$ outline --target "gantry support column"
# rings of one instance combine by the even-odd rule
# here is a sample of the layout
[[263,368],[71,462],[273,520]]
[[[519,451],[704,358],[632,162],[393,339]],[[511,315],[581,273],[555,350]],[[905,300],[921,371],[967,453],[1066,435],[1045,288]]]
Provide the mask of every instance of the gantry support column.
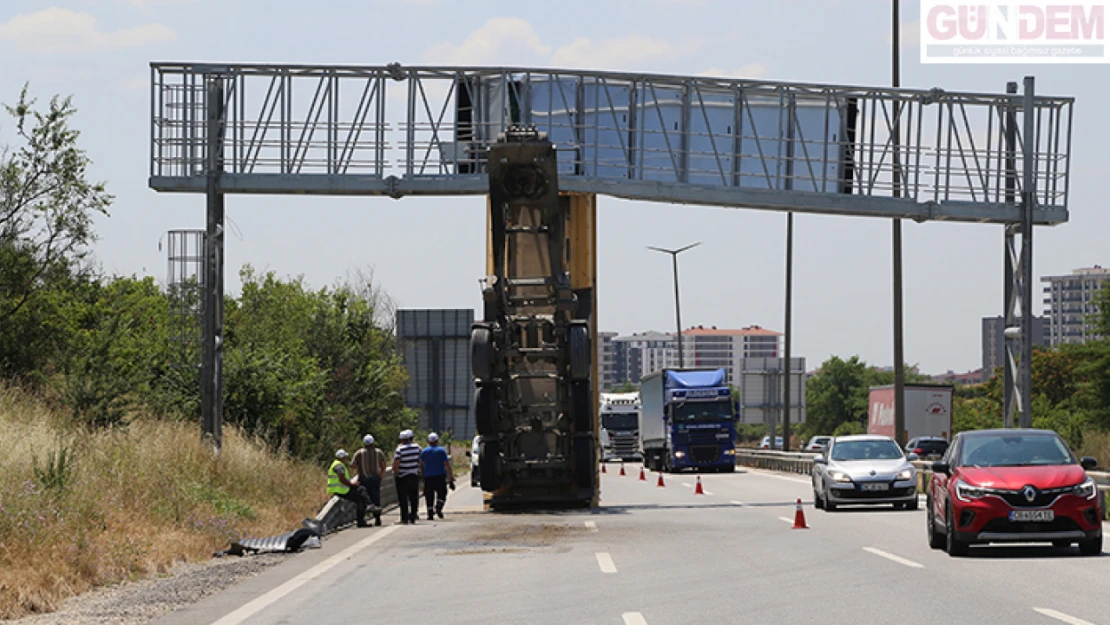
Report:
[[203,294],[203,357],[200,377],[202,413],[202,438],[212,444],[218,453],[222,445],[223,400],[222,369],[222,349],[224,289],[224,194],[220,186],[224,163],[223,151],[225,128],[224,86],[222,76],[213,76],[206,80],[206,143],[207,205]]

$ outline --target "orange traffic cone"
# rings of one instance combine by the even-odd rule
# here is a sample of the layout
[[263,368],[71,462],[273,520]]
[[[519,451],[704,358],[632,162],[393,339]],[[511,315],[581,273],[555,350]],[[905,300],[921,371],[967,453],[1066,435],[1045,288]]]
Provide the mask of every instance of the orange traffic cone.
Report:
[[797,499],[795,517],[793,529],[808,529],[805,520],[801,498]]
[[601,473],[607,473],[606,468],[606,464],[603,462],[601,466]]
[[657,487],[663,487],[665,486],[662,472],[660,472],[658,476]]
[[639,481],[646,481],[645,473],[643,468],[642,466],[640,472],[639,477]]
[[699,495],[703,495],[704,493],[700,478],[698,475],[695,489],[694,494]]
[[625,476],[626,475],[624,465],[624,464],[622,461],[619,475],[621,476]]

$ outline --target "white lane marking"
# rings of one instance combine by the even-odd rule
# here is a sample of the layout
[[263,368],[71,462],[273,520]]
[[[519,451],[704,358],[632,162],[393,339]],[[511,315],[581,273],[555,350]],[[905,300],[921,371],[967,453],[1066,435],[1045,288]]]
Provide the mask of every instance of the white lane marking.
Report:
[[708,496],[712,496],[713,494],[712,492],[708,491],[707,491],[703,489],[703,494]]
[[863,549],[868,552],[912,568],[924,568],[922,564],[898,556],[872,547],[864,547]]
[[1068,624],[1071,625],[1095,625],[1088,621],[1071,616],[1051,609],[1043,608],[1033,608],[1033,610],[1041,614]]
[[587,530],[595,532],[599,530],[597,527],[596,522],[592,521],[585,521],[584,524]]
[[622,614],[624,625],[648,625],[641,613],[635,612],[631,612]]
[[265,608],[288,595],[301,586],[322,575],[338,564],[352,557],[360,551],[391,534],[399,526],[391,526],[378,531],[348,548],[289,580],[283,584],[258,597],[214,622],[213,625],[238,625]]
[[682,485],[686,487],[693,487],[693,484],[691,483],[686,482],[682,482]]
[[730,503],[741,507],[746,506],[743,502],[735,500],[731,500]]
[[600,552],[595,554],[600,568],[603,573],[612,574],[617,572],[615,564],[611,556],[608,552]]
[[778,519],[787,523],[794,524],[794,520],[786,517],[778,517]]
[[809,479],[794,478],[767,472],[755,470],[757,471],[750,471],[749,474],[759,476],[766,477],[804,484],[811,484],[813,480]]

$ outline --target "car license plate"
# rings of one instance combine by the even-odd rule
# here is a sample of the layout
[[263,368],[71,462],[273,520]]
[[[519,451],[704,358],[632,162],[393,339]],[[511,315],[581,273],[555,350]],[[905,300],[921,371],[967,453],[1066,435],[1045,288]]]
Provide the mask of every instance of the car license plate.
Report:
[[1046,510],[1019,510],[1011,511],[1009,517],[1011,521],[1018,522],[1050,522],[1054,520],[1054,511],[1050,509]]
[[885,483],[863,483],[860,488],[864,491],[886,491],[890,488],[889,484]]

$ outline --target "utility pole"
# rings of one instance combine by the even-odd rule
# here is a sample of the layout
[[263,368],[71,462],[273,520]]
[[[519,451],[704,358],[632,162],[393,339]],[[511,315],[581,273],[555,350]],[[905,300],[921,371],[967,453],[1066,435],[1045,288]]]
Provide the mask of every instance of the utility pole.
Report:
[[[791,378],[792,296],[792,267],[793,245],[793,212],[788,212],[787,217],[786,282],[784,344],[783,390],[784,402],[783,427],[783,451],[790,451],[791,398],[790,394]],[[774,432],[772,431],[771,446],[774,444]]]
[[677,255],[680,253],[702,244],[698,242],[687,246],[673,250],[650,246],[646,246],[650,249],[672,255],[673,267],[673,274],[675,297],[676,318],[677,330],[677,342],[679,362],[679,369],[684,369],[684,363],[680,306]]
[[[905,429],[904,376],[903,309],[902,227],[900,218],[894,218],[892,227],[893,252],[894,380],[895,434],[899,446],[906,445]],[[900,132],[900,121],[901,107],[899,98],[895,95],[892,129],[893,165],[893,177],[892,195],[896,198],[901,197]],[[900,27],[899,8],[900,0],[892,0],[892,88],[900,88]]]

